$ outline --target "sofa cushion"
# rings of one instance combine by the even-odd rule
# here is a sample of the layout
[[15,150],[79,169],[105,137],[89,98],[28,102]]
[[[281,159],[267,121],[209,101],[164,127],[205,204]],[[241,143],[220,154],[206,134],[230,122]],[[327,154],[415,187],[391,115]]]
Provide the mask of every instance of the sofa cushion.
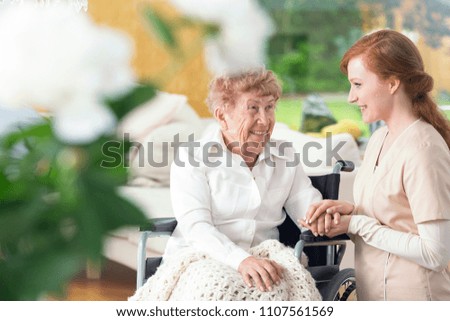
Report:
[[173,160],[174,154],[174,149],[172,143],[177,140],[182,142],[187,141],[192,134],[193,139],[198,139],[203,129],[201,120],[192,107],[188,104],[186,96],[163,92],[159,92],[152,100],[133,110],[128,114],[124,118],[118,127],[118,133],[121,137],[127,135],[135,147],[131,148],[129,156],[130,162],[130,184],[137,186],[168,186],[169,180],[170,165]]

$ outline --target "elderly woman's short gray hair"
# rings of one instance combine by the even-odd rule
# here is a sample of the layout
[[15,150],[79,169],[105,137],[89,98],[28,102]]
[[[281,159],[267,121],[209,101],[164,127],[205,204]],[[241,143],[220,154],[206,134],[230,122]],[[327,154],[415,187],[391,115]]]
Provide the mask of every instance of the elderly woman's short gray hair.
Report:
[[212,80],[209,86],[209,93],[206,102],[211,113],[214,114],[215,109],[220,106],[225,107],[232,106],[234,108],[236,97],[240,94],[254,91],[261,96],[273,96],[277,100],[278,100],[282,92],[280,84],[273,72],[262,68],[258,68],[237,74],[220,76]]

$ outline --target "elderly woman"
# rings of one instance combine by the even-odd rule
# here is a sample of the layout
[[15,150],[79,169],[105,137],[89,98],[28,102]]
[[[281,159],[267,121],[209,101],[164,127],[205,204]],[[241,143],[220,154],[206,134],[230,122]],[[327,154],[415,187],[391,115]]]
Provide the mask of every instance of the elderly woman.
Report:
[[[284,267],[271,256],[252,250],[268,239],[279,239],[277,226],[283,222],[286,216],[284,208],[294,221],[304,216],[310,204],[321,199],[321,195],[312,185],[290,144],[270,139],[275,123],[275,107],[281,93],[281,88],[272,72],[264,69],[259,69],[236,75],[218,77],[211,82],[207,102],[212,113],[219,124],[219,129],[211,136],[190,146],[181,147],[171,169],[171,195],[173,208],[178,224],[167,245],[163,264],[154,277],[159,278],[158,274],[168,264],[184,253],[202,253],[215,263],[217,273],[207,272],[196,281],[192,279],[195,273],[191,273],[191,293],[217,282],[207,278],[234,271],[246,292],[257,291],[261,300],[261,293],[275,292],[280,284],[286,281],[288,267]],[[305,299],[318,300],[320,297],[308,272],[302,271],[305,277],[301,282],[289,281],[287,287],[303,293],[303,297],[285,297],[273,295],[271,299]],[[220,296],[212,299],[252,299],[248,296]],[[182,299],[204,299],[205,296],[183,293]],[[220,288],[237,286],[221,281]],[[308,285],[313,288],[304,296]],[[286,288],[278,292],[289,292]],[[205,282],[201,287],[198,282]]]

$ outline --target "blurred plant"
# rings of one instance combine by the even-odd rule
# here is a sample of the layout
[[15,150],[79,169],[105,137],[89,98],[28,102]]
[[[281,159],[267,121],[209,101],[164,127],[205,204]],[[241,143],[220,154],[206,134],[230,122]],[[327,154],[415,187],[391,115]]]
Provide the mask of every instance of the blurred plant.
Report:
[[[45,108],[44,116],[33,123],[0,137],[0,300],[33,300],[49,294],[63,294],[65,283],[89,261],[100,263],[104,236],[110,231],[126,225],[139,225],[147,222],[142,212],[118,194],[118,187],[126,183],[128,175],[124,166],[108,169],[101,166],[103,160],[102,145],[109,140],[118,139],[114,134],[115,123],[132,108],[152,98],[156,92],[152,85],[135,83],[130,64],[132,46],[127,38],[115,31],[94,25],[85,15],[60,7],[38,7],[31,5],[23,5],[3,11],[0,18],[0,41],[2,45],[0,56],[0,101],[2,106],[11,108],[34,107]],[[124,154],[127,142],[122,142]]]
[[269,48],[270,68],[275,70],[277,74],[283,81],[283,91],[291,93],[302,93],[342,91],[347,89],[347,82],[339,69],[341,43],[348,44],[352,29],[353,30],[361,27],[361,14],[356,5],[357,0],[337,1],[279,0],[260,0],[274,19],[278,30],[271,39]]
[[[169,50],[173,54],[184,63],[188,57],[198,54],[198,50],[203,50],[206,64],[212,74],[234,73],[245,69],[262,66],[266,60],[266,42],[274,31],[274,26],[270,18],[265,11],[261,8],[256,0],[192,0],[188,1],[182,0],[168,0],[181,13],[180,17],[168,20],[159,15],[149,7],[146,8],[146,15],[149,19],[158,38],[164,42]],[[177,44],[177,33],[181,28],[196,27],[201,30],[200,42],[183,51]]]

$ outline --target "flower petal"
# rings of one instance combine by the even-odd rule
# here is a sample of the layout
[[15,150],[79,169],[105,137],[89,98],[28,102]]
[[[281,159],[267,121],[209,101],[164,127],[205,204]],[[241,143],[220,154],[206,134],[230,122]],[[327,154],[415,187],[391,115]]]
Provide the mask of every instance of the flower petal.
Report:
[[114,114],[107,108],[99,104],[96,104],[89,101],[85,102],[80,101],[73,103],[73,106],[66,106],[55,113],[53,121],[54,130],[59,139],[69,144],[84,144],[92,141],[106,133],[110,134],[114,132],[116,121]]

